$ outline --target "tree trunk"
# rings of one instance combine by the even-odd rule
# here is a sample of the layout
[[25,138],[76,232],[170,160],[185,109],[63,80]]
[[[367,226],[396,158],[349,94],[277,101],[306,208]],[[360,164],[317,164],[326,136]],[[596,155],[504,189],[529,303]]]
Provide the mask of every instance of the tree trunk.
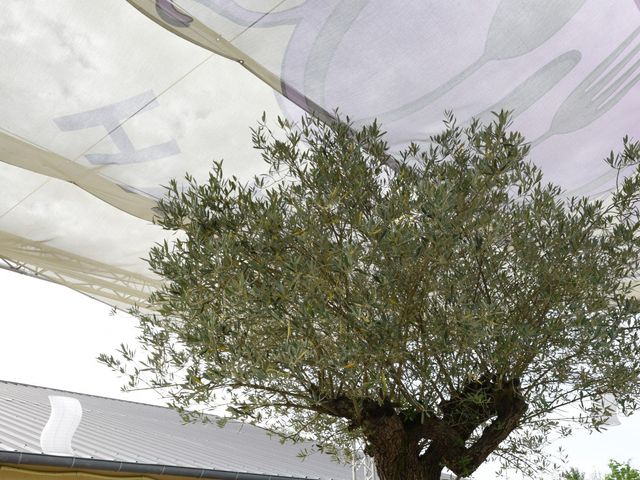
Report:
[[377,472],[380,480],[440,480],[441,473],[443,468],[441,465],[427,465],[419,461],[417,454],[413,452],[401,451],[395,452],[379,452],[374,456]]
[[429,459],[420,456],[421,447],[419,443],[421,437],[408,434],[398,415],[391,415],[377,418],[374,422],[367,422],[365,427],[372,449],[371,453],[375,461],[377,472],[380,480],[440,480],[440,475],[443,468],[440,462],[441,456],[434,457]]
[[[408,420],[412,416],[398,414],[390,403],[381,405],[373,402],[363,403],[363,414],[359,424],[368,443],[368,453],[374,457],[380,480],[438,480],[445,465],[457,475],[466,476],[471,475],[518,425],[528,406],[519,389],[519,378],[497,383],[495,378],[489,376],[478,381],[470,381],[460,393],[441,405],[443,420],[434,416],[415,420]],[[464,445],[474,430],[482,424],[483,428],[481,435],[469,446]],[[473,394],[482,394],[487,400],[486,404],[473,400]]]

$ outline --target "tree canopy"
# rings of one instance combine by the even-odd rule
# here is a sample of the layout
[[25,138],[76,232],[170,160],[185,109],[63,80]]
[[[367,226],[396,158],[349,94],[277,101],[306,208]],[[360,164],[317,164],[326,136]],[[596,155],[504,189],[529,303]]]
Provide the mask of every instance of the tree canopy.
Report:
[[[639,304],[633,292],[640,256],[639,218],[640,176],[637,169],[624,178],[608,201],[566,197],[558,186],[544,183],[541,171],[528,160],[529,146],[521,134],[509,130],[509,115],[501,111],[488,126],[474,122],[462,128],[448,115],[443,131],[426,148],[413,145],[400,154],[392,155],[376,123],[358,129],[340,120],[329,126],[309,116],[296,125],[283,120],[273,132],[264,120],[253,131],[253,141],[270,171],[248,183],[224,175],[222,162],[215,164],[207,182],[198,183],[191,177],[182,189],[174,181],[160,207],[159,225],[176,233],[174,240],[152,248],[149,267],[166,280],[164,286],[149,299],[155,313],[138,312],[145,355],[131,373],[131,384],[143,379],[154,387],[169,386],[174,406],[186,412],[192,405],[226,405],[231,416],[265,425],[292,440],[313,438],[321,448],[340,454],[355,437],[363,441],[383,480],[437,479],[444,466],[460,476],[469,476],[492,454],[527,472],[542,466],[535,459],[552,431],[568,434],[570,428],[552,415],[561,408],[576,407],[575,421],[597,429],[607,417],[601,399],[612,392],[624,413],[637,409],[640,391]],[[640,146],[625,139],[623,152],[606,160],[619,171],[638,164]],[[110,355],[102,360],[125,372],[126,366]],[[124,348],[125,359],[134,354]]]

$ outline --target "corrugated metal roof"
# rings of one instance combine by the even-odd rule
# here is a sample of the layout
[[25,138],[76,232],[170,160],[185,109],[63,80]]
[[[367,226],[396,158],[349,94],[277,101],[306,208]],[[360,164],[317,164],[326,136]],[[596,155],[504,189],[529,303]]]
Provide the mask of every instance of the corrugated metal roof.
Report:
[[287,443],[282,445],[277,438],[271,437],[261,428],[232,421],[222,428],[213,423],[196,423],[184,424],[176,412],[168,408],[63,391],[47,388],[0,381],[0,451],[32,453],[44,453],[40,444],[40,435],[50,415],[49,395],[74,397],[82,404],[82,419],[73,437],[72,447],[77,457],[123,462],[130,462],[281,476],[305,477],[319,479],[350,480],[350,467],[333,462],[328,456],[316,453],[303,460],[296,456],[304,445]]

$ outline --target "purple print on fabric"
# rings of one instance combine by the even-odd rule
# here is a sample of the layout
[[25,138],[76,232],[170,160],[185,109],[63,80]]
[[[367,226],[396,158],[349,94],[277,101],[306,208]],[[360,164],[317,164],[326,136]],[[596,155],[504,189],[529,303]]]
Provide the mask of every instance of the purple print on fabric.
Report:
[[161,18],[171,26],[182,28],[187,27],[193,22],[193,18],[177,10],[172,0],[156,0],[156,11]]
[[104,127],[112,141],[118,149],[120,153],[93,153],[85,155],[86,159],[93,165],[127,164],[145,162],[163,158],[178,154],[180,150],[176,141],[172,139],[166,142],[141,149],[136,149],[121,124],[134,115],[146,112],[158,106],[155,94],[150,90],[141,94],[113,104],[87,111],[60,117],[52,119],[61,131],[71,131],[97,127]]
[[[353,0],[346,2],[339,0],[327,0],[316,2],[308,0],[301,4],[283,11],[271,12],[259,12],[242,7],[233,0],[194,0],[202,5],[239,25],[254,28],[263,28],[284,25],[296,25],[286,49],[281,72],[283,95],[304,110],[326,118],[332,117],[324,107],[325,101],[325,85],[331,61],[343,38],[370,0]],[[286,104],[280,104],[286,112]]]
[[[370,23],[367,19],[372,10],[385,11],[385,3],[380,0],[342,0],[307,1],[282,11],[266,12],[245,8],[233,0],[194,0],[217,14],[242,26],[255,29],[291,24],[295,27],[286,48],[280,73],[283,94],[301,108],[323,114],[334,109],[337,98],[328,98],[338,92],[344,92],[353,87],[354,94],[359,91],[360,85],[345,86],[334,82],[348,82],[347,77],[329,78],[330,71],[336,68],[338,55],[342,55],[340,66],[350,64],[357,66],[361,55],[360,49],[350,47],[354,42],[345,42],[346,37],[365,38],[370,34]],[[541,8],[537,3],[526,0],[499,1],[494,12],[484,40],[484,50],[479,57],[458,72],[425,91],[408,89],[398,96],[396,104],[375,110],[371,107],[362,109],[355,99],[351,103],[349,95],[343,93],[339,106],[350,112],[357,111],[355,118],[362,122],[378,119],[390,123],[405,119],[412,114],[425,108],[466,81],[488,63],[521,57],[540,47],[565,26],[583,6],[587,0],[565,0],[552,9]],[[393,36],[396,41],[414,44],[423,38],[409,31]],[[417,17],[425,16],[430,7],[415,8]],[[407,49],[398,43],[397,53]]]

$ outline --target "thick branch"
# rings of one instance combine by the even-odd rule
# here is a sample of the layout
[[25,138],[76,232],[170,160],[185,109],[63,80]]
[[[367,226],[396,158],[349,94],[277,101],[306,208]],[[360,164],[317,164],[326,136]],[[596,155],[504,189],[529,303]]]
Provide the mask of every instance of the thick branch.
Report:
[[478,440],[469,448],[451,445],[449,452],[445,454],[444,462],[447,467],[458,475],[469,475],[479,467],[486,459],[509,435],[519,424],[528,406],[518,389],[511,384],[494,393],[494,404],[497,417],[486,427]]

